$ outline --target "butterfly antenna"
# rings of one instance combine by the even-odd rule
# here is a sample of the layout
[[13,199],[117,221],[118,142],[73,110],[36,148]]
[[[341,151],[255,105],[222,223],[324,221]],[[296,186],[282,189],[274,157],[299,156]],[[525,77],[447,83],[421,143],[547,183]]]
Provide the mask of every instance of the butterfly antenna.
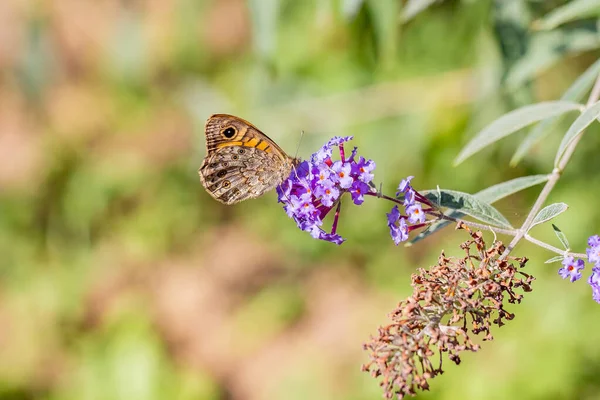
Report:
[[300,139],[297,146],[294,158],[297,159],[301,143],[305,133],[304,129],[303,131],[302,129]]
[[[305,133],[304,129],[303,131],[302,129],[300,139],[297,146],[294,157],[294,160],[298,160],[298,155],[301,143]],[[293,169],[296,176],[297,177],[298,177],[297,172],[296,165],[293,165]]]

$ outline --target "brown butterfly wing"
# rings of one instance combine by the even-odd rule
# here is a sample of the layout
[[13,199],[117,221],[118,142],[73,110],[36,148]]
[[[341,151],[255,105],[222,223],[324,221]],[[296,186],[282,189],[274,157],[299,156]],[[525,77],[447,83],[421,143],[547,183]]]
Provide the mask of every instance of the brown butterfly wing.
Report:
[[267,136],[247,121],[234,116],[223,114],[217,114],[210,117],[206,123],[205,130],[207,145],[207,154],[199,170],[201,183],[212,197],[225,204],[233,204],[251,198],[255,198],[272,189],[288,177],[296,161],[290,157]]

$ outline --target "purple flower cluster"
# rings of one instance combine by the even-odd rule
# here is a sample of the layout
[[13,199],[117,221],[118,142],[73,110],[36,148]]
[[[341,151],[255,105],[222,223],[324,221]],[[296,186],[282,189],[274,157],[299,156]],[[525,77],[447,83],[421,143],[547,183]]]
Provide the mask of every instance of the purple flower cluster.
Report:
[[[600,236],[594,235],[588,238],[588,247],[586,250],[588,262],[593,263],[592,272],[588,280],[588,282],[592,289],[592,295],[595,302],[600,303]],[[564,279],[569,279],[572,283],[582,278],[582,271],[585,265],[584,261],[570,256],[565,256],[562,262],[563,267],[558,270],[559,275]]]
[[397,198],[403,197],[403,205],[406,215],[402,215],[397,204],[392,208],[391,212],[387,214],[387,223],[390,230],[390,234],[396,246],[401,242],[406,241],[410,230],[423,226],[426,220],[426,215],[420,203],[431,205],[428,200],[415,191],[410,184],[413,177],[412,175],[401,181],[398,187],[396,195]]
[[588,282],[592,288],[592,292],[593,300],[600,304],[600,236],[594,235],[588,238],[588,247],[586,251],[589,263],[594,263],[594,267],[592,267],[592,273],[588,279]]
[[[295,220],[299,228],[310,233],[315,238],[332,242],[339,245],[345,240],[336,231],[340,208],[340,199],[344,193],[349,192],[354,204],[361,205],[364,201],[364,195],[377,193],[371,183],[374,177],[375,162],[362,157],[356,158],[357,148],[354,148],[349,158],[345,157],[343,144],[353,138],[349,137],[335,137],[330,140],[318,151],[311,156],[310,160],[301,162],[292,172],[287,180],[277,187],[278,199],[284,205],[284,209],[289,217]],[[331,232],[327,233],[321,228],[324,218],[337,204],[337,208]],[[331,159],[334,146],[339,148],[340,160],[335,161]]]

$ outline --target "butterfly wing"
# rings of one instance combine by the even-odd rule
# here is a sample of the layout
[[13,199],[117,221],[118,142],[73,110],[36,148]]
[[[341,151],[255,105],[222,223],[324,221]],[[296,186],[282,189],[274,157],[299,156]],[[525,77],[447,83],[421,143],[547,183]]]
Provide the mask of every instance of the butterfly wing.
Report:
[[233,204],[251,198],[255,198],[272,189],[289,176],[294,162],[285,152],[263,133],[247,121],[234,116],[223,114],[215,114],[208,119],[205,128],[207,147],[207,155],[198,171],[201,182],[210,195],[217,200],[225,204]]

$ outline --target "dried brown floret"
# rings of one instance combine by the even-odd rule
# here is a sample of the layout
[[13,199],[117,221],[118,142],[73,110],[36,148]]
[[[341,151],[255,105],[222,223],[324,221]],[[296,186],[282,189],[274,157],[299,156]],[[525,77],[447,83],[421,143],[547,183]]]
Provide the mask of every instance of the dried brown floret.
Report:
[[531,283],[535,278],[518,270],[526,265],[527,259],[511,257],[500,259],[505,247],[499,240],[488,248],[480,232],[473,232],[460,223],[456,229],[466,229],[472,238],[459,246],[467,255],[462,258],[448,257],[442,252],[436,265],[427,270],[420,268],[412,277],[413,295],[400,303],[390,314],[391,324],[380,327],[377,336],[363,347],[370,352],[370,362],[362,366],[364,371],[369,371],[373,377],[380,377],[385,398],[402,398],[406,395],[415,395],[416,389],[429,390],[428,380],[442,373],[442,353],[447,353],[449,359],[456,364],[460,363],[460,353],[465,350],[476,351],[480,348],[469,335],[485,333],[484,340],[493,340],[490,329],[492,325],[502,326],[504,322],[513,319],[514,315],[504,309],[505,299],[510,303],[520,303],[522,296],[513,291],[518,288],[525,292],[531,291]]

